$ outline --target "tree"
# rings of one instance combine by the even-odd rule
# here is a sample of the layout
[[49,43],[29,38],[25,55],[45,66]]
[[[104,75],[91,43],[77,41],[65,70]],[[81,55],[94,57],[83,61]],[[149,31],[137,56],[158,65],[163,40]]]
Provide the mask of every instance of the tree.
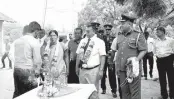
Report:
[[78,16],[79,16],[79,18],[78,23],[79,21],[79,26],[83,26],[87,23],[91,22],[96,21],[103,25],[104,24],[108,23],[113,25],[117,25],[116,20],[118,20],[121,15],[121,13],[128,11],[126,12],[128,12],[130,8],[130,4],[126,3],[128,4],[122,6],[122,5],[116,3],[115,0],[88,0],[88,2],[85,8],[80,12]]

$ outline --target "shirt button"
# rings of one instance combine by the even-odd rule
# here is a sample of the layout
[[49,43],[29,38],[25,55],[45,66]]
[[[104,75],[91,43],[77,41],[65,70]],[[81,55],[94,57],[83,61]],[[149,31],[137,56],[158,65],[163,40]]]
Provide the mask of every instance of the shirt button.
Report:
[[123,52],[120,53],[123,54]]

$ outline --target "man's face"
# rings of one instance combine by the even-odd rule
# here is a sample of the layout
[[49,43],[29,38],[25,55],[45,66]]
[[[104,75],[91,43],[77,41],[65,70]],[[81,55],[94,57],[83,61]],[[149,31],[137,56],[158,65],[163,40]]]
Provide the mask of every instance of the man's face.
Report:
[[86,35],[87,37],[91,37],[95,34],[92,28],[93,27],[87,27],[86,30]]
[[75,35],[75,39],[80,39],[82,36],[81,30],[75,30],[74,37]]
[[164,34],[161,30],[157,30],[156,35],[159,37],[163,36]]
[[131,29],[131,27],[132,23],[128,21],[126,21],[122,23],[122,27],[120,28],[122,28],[122,32],[125,33],[129,32]]
[[106,33],[108,36],[111,32],[111,30],[107,29],[106,28]]
[[38,33],[39,35],[40,30],[35,30],[34,35],[35,38],[38,38]]
[[69,39],[73,39],[73,35],[71,34],[69,34]]
[[38,31],[37,38],[39,38],[40,39],[44,37],[45,35],[46,34],[42,31],[40,31],[39,33]]

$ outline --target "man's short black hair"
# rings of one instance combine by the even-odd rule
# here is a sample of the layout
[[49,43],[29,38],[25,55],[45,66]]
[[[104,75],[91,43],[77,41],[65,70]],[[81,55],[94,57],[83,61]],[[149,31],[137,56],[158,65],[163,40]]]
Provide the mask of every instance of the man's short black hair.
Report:
[[31,21],[28,27],[29,34],[30,33],[32,33],[36,31],[37,30],[41,30],[41,27],[39,23],[35,21],[32,22]]
[[82,28],[79,27],[74,30],[80,30],[82,35],[83,31]]
[[158,29],[156,30],[159,30],[163,32],[165,35],[166,31],[165,28],[161,26],[160,26],[156,28]]
[[53,31],[54,32],[58,38],[58,32],[55,30],[51,30],[49,33],[49,37]]

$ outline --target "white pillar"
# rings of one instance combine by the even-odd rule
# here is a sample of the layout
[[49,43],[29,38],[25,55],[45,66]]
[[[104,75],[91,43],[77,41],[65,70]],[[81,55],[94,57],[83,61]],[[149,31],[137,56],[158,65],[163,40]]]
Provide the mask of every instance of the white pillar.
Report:
[[2,30],[3,26],[3,22],[5,21],[1,20],[0,21],[0,55],[2,55],[3,49],[3,30],[2,32],[3,28]]

